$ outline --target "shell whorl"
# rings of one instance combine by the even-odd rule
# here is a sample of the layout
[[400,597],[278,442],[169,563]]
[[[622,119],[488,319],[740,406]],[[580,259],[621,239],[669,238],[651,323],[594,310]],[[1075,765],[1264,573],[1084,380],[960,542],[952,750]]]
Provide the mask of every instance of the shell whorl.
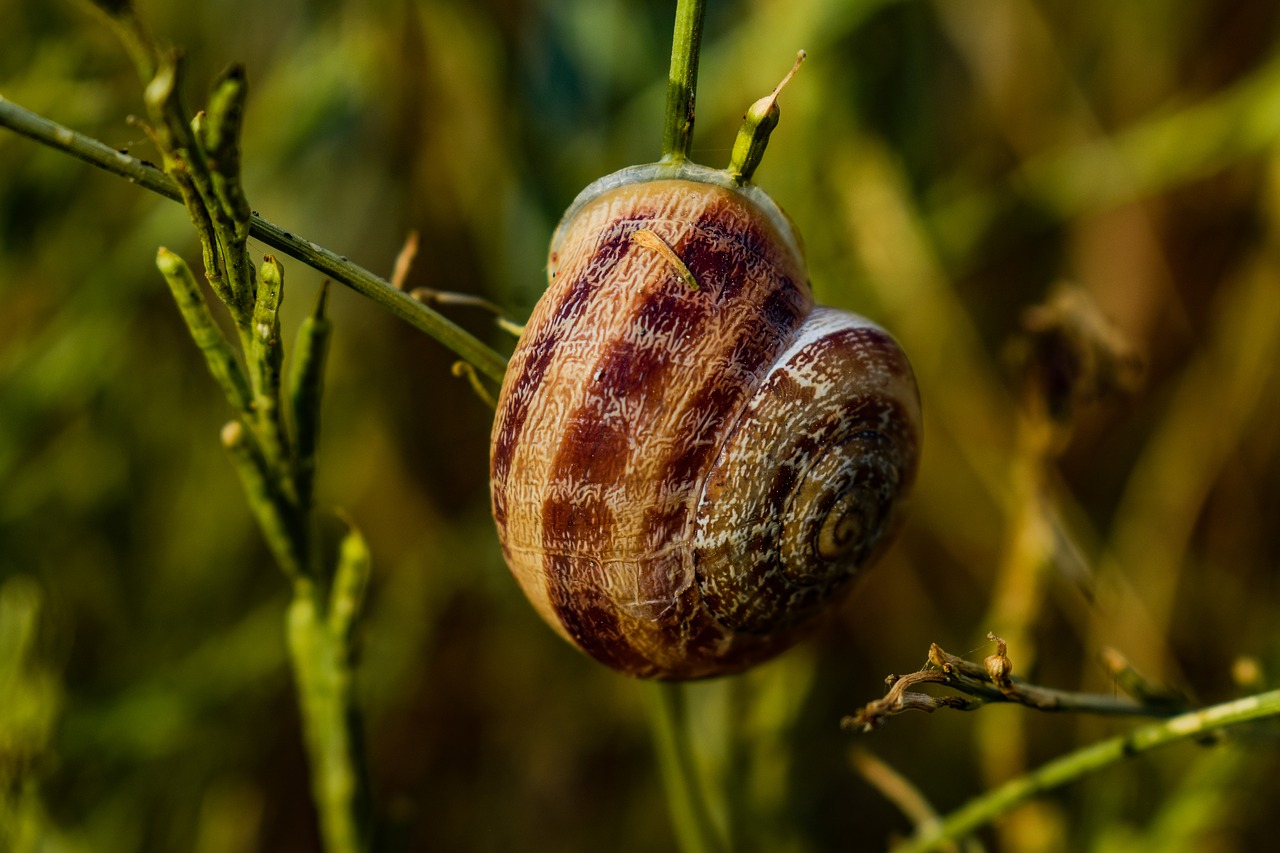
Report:
[[[492,436],[491,471],[493,510],[506,560],[529,598],[553,627],[596,659],[623,671],[646,677],[687,678],[737,671],[776,653],[799,637],[823,593],[838,593],[874,547],[852,543],[851,534],[890,527],[892,502],[878,510],[875,495],[897,496],[914,475],[915,428],[885,430],[884,419],[919,420],[909,366],[888,335],[858,317],[813,307],[800,243],[782,211],[716,178],[667,177],[670,166],[637,167],[596,182],[571,207],[552,242],[549,288],[537,305],[508,367]],[[846,458],[868,445],[901,447],[908,460],[851,467]],[[841,374],[886,351],[893,358],[856,383]],[[641,230],[655,234],[677,261],[634,237]],[[777,405],[789,394],[805,413],[799,422]],[[759,604],[781,589],[797,609]],[[764,584],[753,587],[742,572],[762,569]],[[784,531],[807,545],[781,547]],[[789,476],[773,472],[780,460],[792,469]],[[770,549],[754,547],[771,535]]]
[[901,350],[882,329],[857,315],[817,306],[773,366],[722,449],[700,499],[694,554],[702,597],[721,623],[735,630],[762,633],[799,626],[842,593],[859,570],[887,543],[897,502],[914,478],[918,448],[918,402],[911,370]]

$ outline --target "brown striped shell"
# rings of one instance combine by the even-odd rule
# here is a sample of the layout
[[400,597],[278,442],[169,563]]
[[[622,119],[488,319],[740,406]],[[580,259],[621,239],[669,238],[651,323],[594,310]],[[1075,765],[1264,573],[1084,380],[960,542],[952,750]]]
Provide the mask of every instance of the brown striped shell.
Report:
[[801,246],[790,222],[762,190],[738,187],[723,173],[699,166],[658,164],[630,168],[595,182],[570,206],[551,244],[548,289],[536,307],[510,362],[501,392],[491,445],[492,504],[504,555],[520,585],[548,624],[596,659],[628,674],[656,678],[694,678],[739,671],[788,648],[848,591],[853,576],[887,544],[902,499],[914,478],[920,436],[918,396],[908,360],[889,335],[862,317],[813,305]]

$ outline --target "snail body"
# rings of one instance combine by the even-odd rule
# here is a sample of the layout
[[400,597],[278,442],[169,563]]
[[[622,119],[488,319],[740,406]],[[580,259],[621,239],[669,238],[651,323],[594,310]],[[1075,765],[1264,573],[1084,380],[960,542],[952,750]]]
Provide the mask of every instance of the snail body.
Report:
[[513,354],[500,395],[491,443],[492,507],[506,561],[537,610],[560,634],[599,661],[631,675],[672,680],[738,672],[791,646],[849,591],[851,579],[886,546],[915,473],[920,436],[918,395],[907,358],[884,330],[860,316],[814,305],[800,240],[790,221],[764,192],[720,171],[684,162],[631,167],[595,182],[573,202],[551,242],[548,288],[537,305]]

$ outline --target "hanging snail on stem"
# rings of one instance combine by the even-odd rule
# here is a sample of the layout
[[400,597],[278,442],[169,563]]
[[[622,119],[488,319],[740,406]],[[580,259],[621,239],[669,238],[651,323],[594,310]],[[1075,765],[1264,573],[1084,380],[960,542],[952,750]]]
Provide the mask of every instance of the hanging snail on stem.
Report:
[[567,210],[550,243],[548,288],[536,306],[508,366],[491,438],[492,507],[505,559],[543,619],[590,656],[622,672],[646,678],[687,679],[737,672],[788,649],[845,597],[856,574],[888,545],[916,471],[921,434],[918,393],[907,358],[889,334],[862,316],[814,305],[800,237],[786,214],[750,180],[777,120],[780,86],[749,109],[726,171],[697,165],[686,159],[692,124],[692,88],[667,115],[685,115],[662,162],[626,168],[588,185]]

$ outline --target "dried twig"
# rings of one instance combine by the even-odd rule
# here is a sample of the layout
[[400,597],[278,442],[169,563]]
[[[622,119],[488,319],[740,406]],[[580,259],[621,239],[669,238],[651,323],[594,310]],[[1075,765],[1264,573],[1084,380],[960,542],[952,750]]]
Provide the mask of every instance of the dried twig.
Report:
[[[424,287],[408,288],[408,278],[420,246],[420,239],[417,230],[410,230],[395,260],[390,282],[396,290],[408,293],[414,300],[425,305],[456,305],[476,307],[493,314],[497,326],[518,339],[523,333],[524,326],[507,317],[498,305],[482,297],[470,294],[442,291]],[[455,375],[462,375],[456,365],[454,371]]]
[[405,291],[408,276],[419,249],[419,236],[416,230],[410,230],[395,260],[390,282],[397,290]]
[[[987,636],[997,644],[996,652],[978,664],[947,653],[936,643],[931,645],[928,662],[924,668],[912,674],[886,678],[888,689],[884,697],[870,703],[841,721],[842,727],[849,730],[869,731],[884,724],[889,717],[911,710],[931,712],[941,707],[969,711],[994,702],[1012,702],[1044,711],[1062,711],[1147,716],[1170,716],[1185,710],[1185,703],[1167,691],[1155,688],[1128,668],[1133,678],[1117,679],[1117,686],[1133,692],[1133,698],[1061,690],[1028,684],[1012,677],[1013,664],[1008,656],[1006,642],[993,634]],[[923,684],[939,684],[955,689],[962,695],[936,695],[912,691]]]

